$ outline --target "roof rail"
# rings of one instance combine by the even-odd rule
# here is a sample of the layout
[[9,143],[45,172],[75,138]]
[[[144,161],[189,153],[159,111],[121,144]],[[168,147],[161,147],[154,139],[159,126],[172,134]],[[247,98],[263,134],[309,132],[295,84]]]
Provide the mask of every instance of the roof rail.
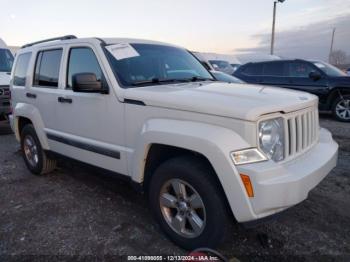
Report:
[[35,42],[27,44],[22,46],[21,48],[24,48],[32,46],[38,44],[46,42],[61,40],[77,39],[77,37],[73,35],[67,35],[63,36],[54,38],[47,39]]
[[101,38],[95,37],[95,39],[99,40],[103,46],[106,46],[108,44]]

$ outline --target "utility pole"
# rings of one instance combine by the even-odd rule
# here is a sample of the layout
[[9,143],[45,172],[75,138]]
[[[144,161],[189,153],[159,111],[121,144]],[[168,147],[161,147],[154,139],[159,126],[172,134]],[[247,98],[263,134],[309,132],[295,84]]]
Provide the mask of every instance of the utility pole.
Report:
[[273,23],[272,28],[271,45],[270,54],[273,55],[274,53],[275,36],[275,30],[276,18],[276,14],[277,4],[278,2],[282,3],[286,0],[276,0],[275,2],[274,0],[273,13]]
[[270,54],[272,55],[274,54],[274,50],[275,34],[275,30],[276,14],[276,9],[277,3],[278,2],[274,1],[273,14],[273,23],[272,28],[271,45]]
[[335,36],[336,28],[333,28],[332,37],[330,50],[329,57],[329,61],[327,62],[331,63],[332,54],[333,52],[334,40]]

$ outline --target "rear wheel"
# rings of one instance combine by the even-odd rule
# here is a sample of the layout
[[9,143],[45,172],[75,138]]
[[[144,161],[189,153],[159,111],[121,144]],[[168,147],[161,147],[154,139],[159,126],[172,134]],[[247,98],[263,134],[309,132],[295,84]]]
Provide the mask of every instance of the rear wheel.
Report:
[[350,122],[350,95],[344,95],[344,96],[336,98],[336,99],[333,104],[332,111],[333,115],[337,120],[345,122]]
[[23,129],[21,133],[21,148],[23,157],[26,164],[28,168],[33,174],[40,175],[48,173],[54,170],[56,166],[56,162],[54,159],[50,159],[42,148],[34,128],[32,124],[27,124]]
[[178,245],[186,249],[192,250],[201,247],[215,247],[223,240],[226,230],[229,225],[229,214],[223,193],[212,169],[208,164],[193,157],[179,157],[167,161],[158,168],[153,175],[150,183],[149,192],[149,202],[153,213],[156,219],[168,237]]

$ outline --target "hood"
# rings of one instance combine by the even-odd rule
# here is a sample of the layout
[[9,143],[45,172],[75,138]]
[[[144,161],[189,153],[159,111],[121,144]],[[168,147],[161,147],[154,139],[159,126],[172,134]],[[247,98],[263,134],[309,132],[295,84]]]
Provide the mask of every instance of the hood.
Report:
[[0,86],[9,86],[11,77],[7,72],[0,72]]
[[254,85],[244,84],[231,84],[218,82],[212,83],[199,83],[153,86],[125,89],[125,99],[141,100],[147,105],[174,109],[241,119],[251,121],[255,121],[262,115],[278,112],[282,112],[286,113],[317,105],[318,101],[317,97],[308,93],[279,88]]

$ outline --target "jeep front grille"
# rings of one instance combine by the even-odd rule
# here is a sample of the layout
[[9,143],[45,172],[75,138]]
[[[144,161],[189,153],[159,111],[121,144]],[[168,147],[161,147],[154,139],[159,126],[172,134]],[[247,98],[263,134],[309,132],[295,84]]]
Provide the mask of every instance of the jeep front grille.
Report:
[[285,148],[285,159],[294,155],[302,152],[308,149],[316,142],[318,138],[319,126],[318,112],[317,108],[314,108],[294,113],[286,116],[286,125]]

